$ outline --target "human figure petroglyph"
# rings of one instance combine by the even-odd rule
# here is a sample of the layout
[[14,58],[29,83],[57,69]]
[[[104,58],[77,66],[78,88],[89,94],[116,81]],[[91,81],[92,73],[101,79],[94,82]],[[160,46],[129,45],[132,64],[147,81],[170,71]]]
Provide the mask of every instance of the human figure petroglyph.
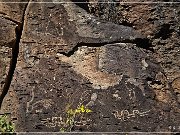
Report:
[[127,85],[125,85],[125,86],[128,91],[128,95],[130,100],[135,101],[136,99],[136,94],[134,90],[133,91],[134,87],[133,89],[127,87]]
[[129,96],[130,100],[131,100],[135,101],[136,99],[135,91],[131,89],[129,89]]

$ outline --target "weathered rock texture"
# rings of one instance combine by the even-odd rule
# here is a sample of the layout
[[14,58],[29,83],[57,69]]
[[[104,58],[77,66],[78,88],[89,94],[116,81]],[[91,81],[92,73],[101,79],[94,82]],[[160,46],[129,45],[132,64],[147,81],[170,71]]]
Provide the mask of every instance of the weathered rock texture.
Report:
[[[106,2],[112,2],[115,0],[100,0],[95,3],[91,3],[89,7],[90,7],[90,12],[102,19],[108,20],[117,24],[123,24],[127,26],[131,26],[145,36],[151,41],[151,46],[154,50],[156,59],[162,67],[165,73],[168,82],[171,83],[175,80],[180,77],[180,47],[179,36],[180,32],[179,25],[180,18],[179,17],[180,8],[180,4],[176,3],[147,3],[149,4],[141,3],[143,4],[137,3],[126,3],[122,4],[114,3],[99,3],[103,1]],[[132,0],[127,0],[130,2],[135,2]],[[178,1],[172,1],[167,2],[180,2]],[[140,0],[135,1],[140,3]],[[179,98],[179,91],[177,94]],[[151,2],[156,2],[155,0]],[[92,2],[93,0],[89,1]]]
[[64,125],[67,118],[67,110],[70,108],[75,109],[82,105],[92,110],[91,113],[76,115],[71,131],[116,132],[126,132],[130,131],[147,132],[163,132],[180,131],[179,126],[180,120],[178,100],[173,90],[179,91],[179,83],[178,79],[170,86],[163,69],[154,56],[156,54],[152,51],[151,42],[140,28],[136,30],[133,27],[121,25],[115,22],[109,22],[94,16],[83,9],[81,5],[73,3],[56,3],[59,1],[55,0],[50,3],[33,3],[29,2],[23,13],[24,19],[22,16],[21,26],[23,26],[22,35],[20,33],[19,53],[16,67],[9,92],[2,106],[3,112],[9,113],[16,126],[16,131],[46,132],[59,131]]
[[[5,3],[9,1],[4,1],[2,0],[0,2],[0,28],[1,33],[0,40],[0,51],[1,49],[0,56],[0,84],[1,82],[0,91],[0,103],[1,107],[4,100],[3,106],[5,106],[1,108],[1,113],[7,113],[10,108],[12,108],[8,105],[12,105],[11,102],[14,102],[13,97],[14,97],[12,93],[10,92],[8,93],[8,92],[13,75],[16,65],[18,55],[19,47],[19,41],[20,41],[24,15],[24,11],[26,7],[27,4],[23,3],[16,4],[12,3]],[[14,1],[16,2],[18,2],[19,1]],[[6,97],[7,92],[8,94]],[[10,1],[10,2],[14,2],[12,1]]]
[[16,36],[15,34],[15,30],[16,24],[15,24],[12,22],[1,17],[0,20],[0,26],[1,24],[0,30],[2,35],[5,35],[0,37],[0,78],[1,76],[0,81],[0,92],[1,94],[5,81],[5,79],[7,75],[7,70],[9,66],[11,57],[11,46],[15,41]]

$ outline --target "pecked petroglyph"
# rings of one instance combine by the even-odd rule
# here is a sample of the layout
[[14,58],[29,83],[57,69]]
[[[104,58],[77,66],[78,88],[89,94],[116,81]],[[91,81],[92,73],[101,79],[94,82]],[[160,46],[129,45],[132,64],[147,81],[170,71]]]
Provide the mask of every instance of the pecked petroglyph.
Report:
[[46,126],[52,128],[52,127],[61,126],[65,124],[65,122],[63,122],[63,119],[60,115],[59,117],[55,117],[47,118],[41,120],[41,123]]
[[142,117],[148,115],[148,114],[150,111],[150,110],[142,112],[141,112],[138,110],[133,110],[131,114],[128,110],[123,110],[121,111],[115,111],[115,113],[113,113],[115,117],[116,118],[121,120],[122,121],[126,121],[127,119],[134,118],[138,116]]
[[58,55],[60,60],[69,64],[72,65],[72,69],[77,72],[77,73],[82,75],[89,80],[92,84],[93,88],[98,89],[107,89],[108,87],[116,85],[121,81],[122,77],[122,76],[117,75],[108,73],[108,72],[100,70],[99,66],[100,67],[102,67],[101,57],[105,57],[104,55],[106,51],[105,48],[106,47],[90,47],[82,46],[84,47],[79,47],[77,51],[72,55],[69,57],[65,56],[61,54]]
[[[34,88],[33,86],[33,89],[31,91],[31,100],[27,102],[26,109],[26,113],[28,113],[34,110],[34,108],[35,108],[39,105],[43,106],[46,110],[47,109],[52,106],[53,102],[52,99],[43,99],[38,101],[34,103],[33,104],[35,95]],[[42,107],[41,109],[35,111],[37,112],[41,112],[42,111]]]
[[[34,86],[31,91],[31,100],[27,102],[26,109],[26,113],[30,113],[28,112],[32,111],[32,107],[30,107],[32,102],[34,101],[35,94],[34,93]],[[30,110],[30,108],[31,108],[31,109]]]

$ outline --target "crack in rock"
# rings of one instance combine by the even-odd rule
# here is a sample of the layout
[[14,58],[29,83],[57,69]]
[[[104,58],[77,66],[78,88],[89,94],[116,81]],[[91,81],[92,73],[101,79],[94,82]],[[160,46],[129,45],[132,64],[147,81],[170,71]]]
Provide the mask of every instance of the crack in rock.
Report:
[[[28,5],[28,3],[27,3],[24,8],[22,16],[22,22],[20,23],[18,23],[17,27],[15,29],[16,37],[16,41],[13,43],[12,48],[12,58],[11,60],[9,69],[7,77],[6,77],[4,86],[2,92],[0,96],[0,109],[2,105],[2,103],[3,101],[8,92],[9,88],[10,87],[13,76],[16,66],[18,56],[19,50],[19,45],[23,29],[24,23],[24,18],[26,11],[26,9]],[[8,19],[8,20],[12,21],[14,19]],[[7,19],[7,17],[5,18]]]

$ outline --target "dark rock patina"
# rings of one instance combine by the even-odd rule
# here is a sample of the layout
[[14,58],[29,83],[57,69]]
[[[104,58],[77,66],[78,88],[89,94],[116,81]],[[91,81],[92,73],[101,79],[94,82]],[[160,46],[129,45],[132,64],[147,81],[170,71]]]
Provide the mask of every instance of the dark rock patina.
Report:
[[[75,109],[82,105],[93,111],[86,114],[77,115],[70,131],[109,132],[128,132],[132,131],[145,132],[164,132],[179,131],[179,105],[175,96],[165,77],[163,69],[155,59],[152,51],[149,46],[150,44],[146,36],[138,32],[131,27],[117,24],[111,22],[103,21],[88,13],[76,4],[72,3],[58,3],[54,0],[53,3],[29,3],[23,13],[23,22],[22,36],[20,33],[19,53],[16,67],[7,98],[4,102],[2,109],[4,113],[9,113],[12,120],[15,123],[17,132],[59,132],[64,125],[67,118],[67,112],[68,108]],[[177,88],[175,82],[173,87]],[[143,42],[143,47],[140,43]],[[145,43],[148,46],[144,47]]]

